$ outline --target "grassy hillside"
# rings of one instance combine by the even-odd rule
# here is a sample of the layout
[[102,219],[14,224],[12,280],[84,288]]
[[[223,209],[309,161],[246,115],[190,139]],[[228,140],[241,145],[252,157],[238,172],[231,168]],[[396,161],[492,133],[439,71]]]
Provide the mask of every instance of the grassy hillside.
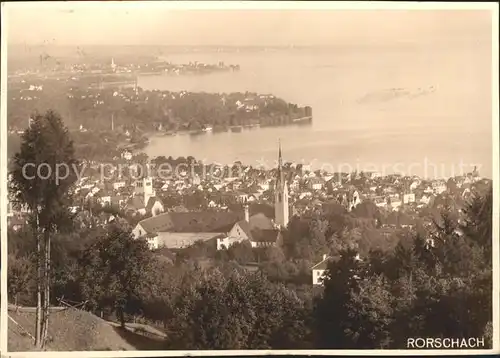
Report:
[[[162,349],[163,341],[159,331],[157,335],[143,333],[146,329],[139,329],[132,324],[125,330],[88,312],[75,309],[58,309],[54,308],[49,319],[49,336],[46,351],[92,351],[147,350]],[[17,311],[9,307],[9,315],[18,325],[9,318],[8,331],[8,343],[9,351],[31,351],[35,350],[33,339],[35,326],[35,310],[23,308]]]

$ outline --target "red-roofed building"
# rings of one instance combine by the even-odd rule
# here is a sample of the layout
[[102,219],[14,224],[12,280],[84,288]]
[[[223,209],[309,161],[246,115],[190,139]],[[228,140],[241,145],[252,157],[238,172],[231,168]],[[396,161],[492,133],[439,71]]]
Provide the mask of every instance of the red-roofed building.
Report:
[[217,249],[220,250],[224,248],[228,248],[234,244],[240,242],[247,240],[250,241],[252,247],[264,247],[275,246],[281,241],[281,234],[280,230],[276,228],[272,220],[261,213],[250,216],[248,206],[245,206],[245,219],[236,222],[226,237],[220,238],[217,241]]

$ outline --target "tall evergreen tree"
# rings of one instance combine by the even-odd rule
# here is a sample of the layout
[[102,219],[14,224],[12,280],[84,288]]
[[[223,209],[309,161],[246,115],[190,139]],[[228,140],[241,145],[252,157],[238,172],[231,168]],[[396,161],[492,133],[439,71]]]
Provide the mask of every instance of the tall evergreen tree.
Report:
[[37,314],[35,336],[35,343],[40,349],[44,344],[47,331],[50,300],[50,257],[51,235],[58,230],[68,226],[71,222],[68,209],[72,186],[76,182],[78,170],[78,163],[74,156],[73,143],[69,136],[68,131],[59,115],[51,110],[44,114],[36,114],[31,122],[30,127],[23,133],[21,147],[13,157],[12,184],[13,197],[19,204],[27,206],[30,212],[30,222],[37,247]]

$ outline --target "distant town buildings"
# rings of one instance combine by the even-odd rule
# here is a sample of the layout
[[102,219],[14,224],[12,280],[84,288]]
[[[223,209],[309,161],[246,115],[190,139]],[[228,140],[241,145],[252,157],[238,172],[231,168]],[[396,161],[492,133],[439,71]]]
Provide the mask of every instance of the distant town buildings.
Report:
[[[244,203],[242,219],[236,220],[235,213],[224,211],[218,212],[208,211],[185,213],[163,213],[165,209],[161,201],[155,197],[152,178],[146,177],[135,182],[134,199],[144,198],[143,204],[137,201],[135,205],[142,206],[139,213],[152,216],[139,222],[133,232],[135,238],[146,238],[151,249],[163,247],[174,249],[192,244],[197,237],[204,241],[214,239],[214,244],[218,250],[228,248],[236,243],[249,241],[253,248],[276,246],[281,242],[282,236],[281,232],[288,225],[289,215],[288,189],[284,177],[280,145],[278,154],[279,160],[275,189],[274,219],[260,213],[250,216],[248,200],[250,196],[246,194],[235,194],[237,201]],[[174,224],[171,218],[182,218],[191,218],[183,222],[182,227]],[[214,222],[205,222],[207,226],[203,230],[199,229],[200,220],[204,220],[209,216]],[[227,182],[233,184],[237,178],[226,178]],[[226,226],[226,231],[221,229]],[[231,227],[227,227],[230,222]]]

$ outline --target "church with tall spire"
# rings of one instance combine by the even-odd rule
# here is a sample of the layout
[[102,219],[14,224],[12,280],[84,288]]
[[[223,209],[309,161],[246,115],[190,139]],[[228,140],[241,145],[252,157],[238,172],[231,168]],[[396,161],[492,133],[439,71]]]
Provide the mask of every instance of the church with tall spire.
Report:
[[275,187],[275,203],[274,207],[275,215],[275,224],[281,228],[285,228],[288,224],[289,220],[288,187],[286,181],[284,177],[282,155],[281,147],[281,143],[279,143],[278,164],[278,169]]

